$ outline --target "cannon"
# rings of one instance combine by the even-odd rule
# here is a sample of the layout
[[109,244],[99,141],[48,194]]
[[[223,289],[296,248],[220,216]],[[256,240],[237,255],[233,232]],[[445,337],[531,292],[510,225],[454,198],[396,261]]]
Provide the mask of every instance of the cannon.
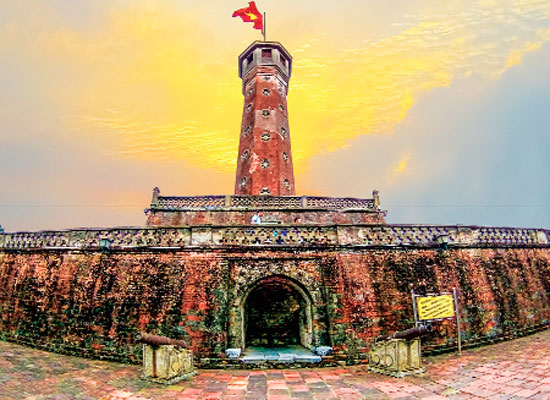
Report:
[[375,338],[374,342],[377,343],[383,341],[388,341],[394,339],[400,339],[411,340],[415,338],[420,337],[429,333],[432,332],[433,329],[431,325],[420,325],[420,326],[402,331],[395,332],[391,335],[387,336],[382,335]]
[[420,373],[424,371],[421,365],[420,337],[428,334],[432,331],[432,327],[428,325],[420,325],[420,326],[402,331],[395,332],[392,335],[379,337],[374,342],[369,353],[369,369],[373,371],[396,377],[401,377],[416,373]]
[[386,340],[399,339],[411,340],[425,335],[433,331],[432,325],[420,325],[420,326],[401,331],[396,332],[386,338]]
[[187,348],[187,343],[183,340],[172,339],[167,337],[156,335],[144,333],[138,333],[136,336],[136,340],[141,343],[147,344],[151,346],[158,346],[165,345],[178,346],[183,348]]
[[172,384],[182,380],[188,379],[195,374],[193,363],[193,355],[191,351],[187,349],[187,343],[183,340],[178,340],[156,335],[144,333],[140,333],[136,335],[136,340],[143,344],[143,371],[142,378],[151,380],[158,383],[168,384]]

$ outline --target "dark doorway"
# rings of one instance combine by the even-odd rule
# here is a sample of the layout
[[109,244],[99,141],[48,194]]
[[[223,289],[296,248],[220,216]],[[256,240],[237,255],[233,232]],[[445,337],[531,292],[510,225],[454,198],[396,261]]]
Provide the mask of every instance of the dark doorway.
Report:
[[301,293],[283,279],[271,278],[253,289],[248,295],[245,306],[245,318],[246,346],[275,346],[296,345],[300,344],[307,345],[304,340],[309,342],[310,335],[308,326],[307,305]]

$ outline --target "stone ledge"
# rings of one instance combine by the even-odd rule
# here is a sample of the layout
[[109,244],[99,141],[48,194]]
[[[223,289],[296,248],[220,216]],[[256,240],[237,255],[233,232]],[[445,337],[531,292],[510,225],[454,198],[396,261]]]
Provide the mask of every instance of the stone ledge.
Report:
[[273,247],[306,248],[340,247],[405,248],[441,248],[542,247],[550,246],[550,231],[541,229],[494,227],[418,225],[270,225],[217,226],[204,225],[189,227],[135,227],[104,229],[80,229],[60,231],[21,232],[0,234],[0,250],[93,251],[103,252],[141,250],[170,251],[195,248]]

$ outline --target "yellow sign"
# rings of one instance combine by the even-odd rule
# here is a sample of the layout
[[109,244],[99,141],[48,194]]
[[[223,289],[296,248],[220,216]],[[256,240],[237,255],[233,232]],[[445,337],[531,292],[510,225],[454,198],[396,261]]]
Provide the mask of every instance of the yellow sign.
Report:
[[417,303],[419,320],[424,320],[444,318],[454,317],[455,316],[453,304],[453,295],[439,295],[441,296],[419,297],[417,299]]

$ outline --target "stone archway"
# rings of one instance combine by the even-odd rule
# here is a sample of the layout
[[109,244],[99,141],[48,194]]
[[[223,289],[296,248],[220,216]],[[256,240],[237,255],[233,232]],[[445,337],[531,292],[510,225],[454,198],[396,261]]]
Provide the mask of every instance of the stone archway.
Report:
[[270,346],[301,345],[309,349],[313,346],[312,340],[313,336],[312,327],[312,303],[310,295],[297,282],[282,276],[272,276],[258,281],[250,289],[243,300],[241,313],[242,317],[242,347],[251,346]]

